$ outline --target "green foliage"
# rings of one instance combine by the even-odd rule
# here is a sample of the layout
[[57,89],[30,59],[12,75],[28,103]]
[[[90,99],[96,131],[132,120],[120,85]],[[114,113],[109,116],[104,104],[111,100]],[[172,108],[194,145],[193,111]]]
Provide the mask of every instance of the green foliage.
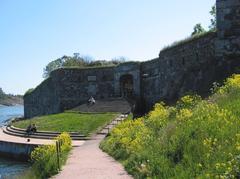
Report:
[[[215,26],[217,26],[217,22],[216,9],[216,4],[212,6],[210,12],[209,12],[212,17],[210,20],[209,30],[207,31],[216,31],[217,27]],[[194,30],[192,34],[192,36],[206,32],[206,31],[199,22],[198,25],[197,23],[194,27]]]
[[216,32],[214,31],[205,31],[205,32],[193,35],[193,36],[186,37],[186,38],[182,40],[176,41],[169,45],[164,47],[161,51],[164,51],[178,46],[183,45],[187,43],[189,43],[200,38],[204,38],[206,36],[210,34],[214,34]]
[[44,69],[43,77],[46,78],[48,78],[51,72],[57,69],[62,67],[65,59],[65,56],[61,57],[63,58],[59,58],[55,60],[54,60],[49,63],[48,64]]
[[68,68],[79,67],[77,68],[86,67],[101,67],[117,65],[121,63],[125,62],[126,58],[125,57],[121,57],[115,58],[110,61],[102,60],[93,60],[93,58],[89,56],[80,56],[80,54],[75,52],[73,56],[64,56],[55,60],[51,61],[44,69],[43,77],[45,78],[49,77],[50,73],[55,70],[59,68]]
[[1,87],[0,90],[0,99],[6,98],[5,97],[6,95],[3,91]]
[[217,19],[216,10],[216,5],[217,4],[213,5],[210,11],[211,12],[209,12],[212,17],[210,20],[211,21],[211,25],[209,27],[210,30],[213,30],[217,28],[216,25],[217,27],[217,21],[216,17]]
[[214,94],[208,100],[203,100],[198,96],[186,96],[180,99],[177,103],[175,107],[168,107],[161,103],[156,104],[154,110],[150,112],[147,116],[134,120],[128,120],[122,123],[113,129],[109,137],[101,143],[101,148],[117,159],[121,160],[127,170],[136,178],[240,178],[240,122],[239,118],[240,112],[240,75],[234,75],[226,81],[224,85],[216,89]]
[[34,88],[31,88],[27,90],[24,95],[25,96],[33,92],[34,90]]
[[29,169],[27,169],[22,172],[17,174],[18,175],[12,176],[10,177],[13,179],[40,179],[40,177],[35,174],[33,170],[32,171],[30,167]]
[[176,107],[178,109],[186,108],[188,109],[192,109],[201,101],[201,97],[197,95],[188,95],[183,97],[177,102]]
[[[33,162],[33,164],[32,168],[37,176],[41,178],[47,178],[58,173],[59,169],[58,170],[57,158],[57,154],[56,147],[53,143],[52,145],[46,145],[38,147],[31,153],[31,158]],[[68,154],[71,149],[71,139],[68,133],[63,133],[57,137],[56,140],[57,142],[61,141],[62,145],[60,146],[61,150],[60,165],[61,166],[65,163]]]
[[196,24],[194,27],[194,31],[192,32],[192,36],[206,32],[205,30],[200,23]]
[[83,114],[75,112],[66,112],[64,113],[56,114],[38,117],[32,118],[34,119],[19,121],[12,124],[15,126],[21,128],[26,129],[30,122],[36,124],[38,130],[46,131],[71,132],[80,132],[80,133],[85,135],[89,135],[93,132],[94,132],[100,127],[111,121],[116,115],[117,114],[111,113],[101,113],[103,114],[97,113],[95,114],[91,113],[87,113]]

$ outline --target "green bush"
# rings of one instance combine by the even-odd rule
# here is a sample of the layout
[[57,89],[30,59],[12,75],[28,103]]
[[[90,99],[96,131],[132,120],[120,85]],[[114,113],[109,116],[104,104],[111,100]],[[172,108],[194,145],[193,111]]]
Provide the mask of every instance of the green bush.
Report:
[[24,96],[26,96],[31,93],[35,90],[35,88],[31,88],[29,89],[25,92]]
[[[46,145],[37,147],[31,154],[31,158],[33,162],[33,166],[32,167],[36,175],[41,178],[47,178],[58,173],[59,170],[57,160],[57,156],[56,145],[52,144],[53,145]],[[69,134],[67,133],[63,133],[57,137],[56,140],[57,141],[61,143],[60,149],[61,147],[60,167],[65,163],[68,154],[71,149],[71,139]]]
[[150,112],[147,116],[134,120],[128,120],[122,123],[113,129],[109,137],[101,143],[101,148],[117,159],[121,160],[128,172],[132,174],[135,178],[225,178],[240,178],[240,122],[239,118],[240,110],[240,75],[234,75],[226,81],[224,85],[216,90],[215,94],[206,100],[202,100],[197,96],[186,96],[180,99],[177,103],[175,107],[169,107],[161,103],[156,104],[154,110]]

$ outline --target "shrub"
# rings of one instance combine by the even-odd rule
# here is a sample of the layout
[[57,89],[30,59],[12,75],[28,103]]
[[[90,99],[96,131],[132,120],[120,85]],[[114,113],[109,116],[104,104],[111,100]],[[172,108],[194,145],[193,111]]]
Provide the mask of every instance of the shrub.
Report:
[[232,178],[240,178],[240,121],[238,117],[240,113],[240,75],[235,75],[225,81],[223,87],[218,87],[215,93],[207,100],[203,100],[198,96],[186,96],[180,99],[175,106],[170,107],[166,106],[162,103],[156,104],[154,109],[146,116],[133,121],[129,120],[122,123],[112,130],[109,137],[101,143],[101,148],[117,159],[122,160],[128,172],[138,178]]
[[24,96],[26,96],[31,93],[35,90],[35,88],[31,88],[29,89],[25,92]]
[[[37,147],[31,154],[31,158],[33,162],[33,166],[32,167],[37,176],[39,176],[41,178],[47,178],[53,175],[58,173],[59,170],[57,160],[57,154],[56,147],[53,143],[52,145],[45,145]],[[65,163],[68,154],[71,149],[71,139],[68,133],[63,133],[57,137],[56,140],[57,141],[61,143],[60,149],[61,147],[60,167]]]

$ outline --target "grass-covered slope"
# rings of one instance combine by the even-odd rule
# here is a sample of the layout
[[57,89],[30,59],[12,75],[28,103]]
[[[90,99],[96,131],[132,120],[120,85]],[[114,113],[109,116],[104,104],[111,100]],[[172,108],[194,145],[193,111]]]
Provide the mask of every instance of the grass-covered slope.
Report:
[[113,120],[116,115],[117,114],[111,113],[84,113],[70,112],[66,112],[64,113],[56,114],[43,116],[34,118],[29,120],[25,120],[13,123],[14,126],[20,128],[26,129],[27,127],[30,123],[35,124],[36,124],[37,128],[37,130],[42,131],[47,131],[68,132],[79,132],[82,134],[88,135],[93,132],[94,132],[100,127]]
[[136,178],[224,178],[240,178],[240,121],[239,117],[240,111],[240,75],[236,75],[228,79],[223,87],[215,89],[215,93],[207,100],[202,100],[197,96],[186,96],[179,100],[175,107],[169,107],[160,103],[155,105],[155,109],[146,116],[135,120],[128,120],[117,126],[106,140],[102,142],[101,148],[117,159],[122,161],[126,169],[130,173]]

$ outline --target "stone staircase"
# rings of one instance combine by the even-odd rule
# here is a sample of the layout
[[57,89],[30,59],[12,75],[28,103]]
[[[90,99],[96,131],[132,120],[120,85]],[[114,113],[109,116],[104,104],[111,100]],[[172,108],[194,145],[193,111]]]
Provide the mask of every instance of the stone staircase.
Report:
[[86,112],[96,112],[94,113],[103,112],[108,112],[125,113],[130,113],[131,111],[131,106],[127,100],[123,98],[112,98],[108,99],[96,100],[96,103],[93,105],[83,104],[72,109],[71,110],[71,111]]
[[111,129],[112,129],[117,125],[125,120],[128,116],[127,114],[122,114],[120,115],[112,121],[105,126],[102,130],[97,133],[97,134],[108,135],[110,133]]
[[[48,139],[50,140],[55,138],[62,133],[58,132],[42,131],[38,131],[34,133],[28,134],[27,135],[26,130],[14,127],[15,126],[9,125],[11,126],[6,126],[2,127],[4,133],[8,135],[26,138],[46,139]],[[128,115],[124,114],[121,114],[112,121],[103,127],[97,134],[102,135],[108,135],[112,128],[126,119]],[[73,140],[87,140],[94,139],[94,135],[93,137],[89,137],[81,134],[77,132],[69,132],[70,136],[72,139]]]
[[[14,136],[29,138],[46,139],[53,139],[57,137],[57,136],[61,134],[62,133],[56,132],[42,131],[38,131],[34,133],[28,134],[27,135],[26,130],[14,127],[15,126],[4,126],[3,128],[3,132],[6,134]],[[88,140],[91,138],[76,132],[73,132],[69,133],[72,140]]]

